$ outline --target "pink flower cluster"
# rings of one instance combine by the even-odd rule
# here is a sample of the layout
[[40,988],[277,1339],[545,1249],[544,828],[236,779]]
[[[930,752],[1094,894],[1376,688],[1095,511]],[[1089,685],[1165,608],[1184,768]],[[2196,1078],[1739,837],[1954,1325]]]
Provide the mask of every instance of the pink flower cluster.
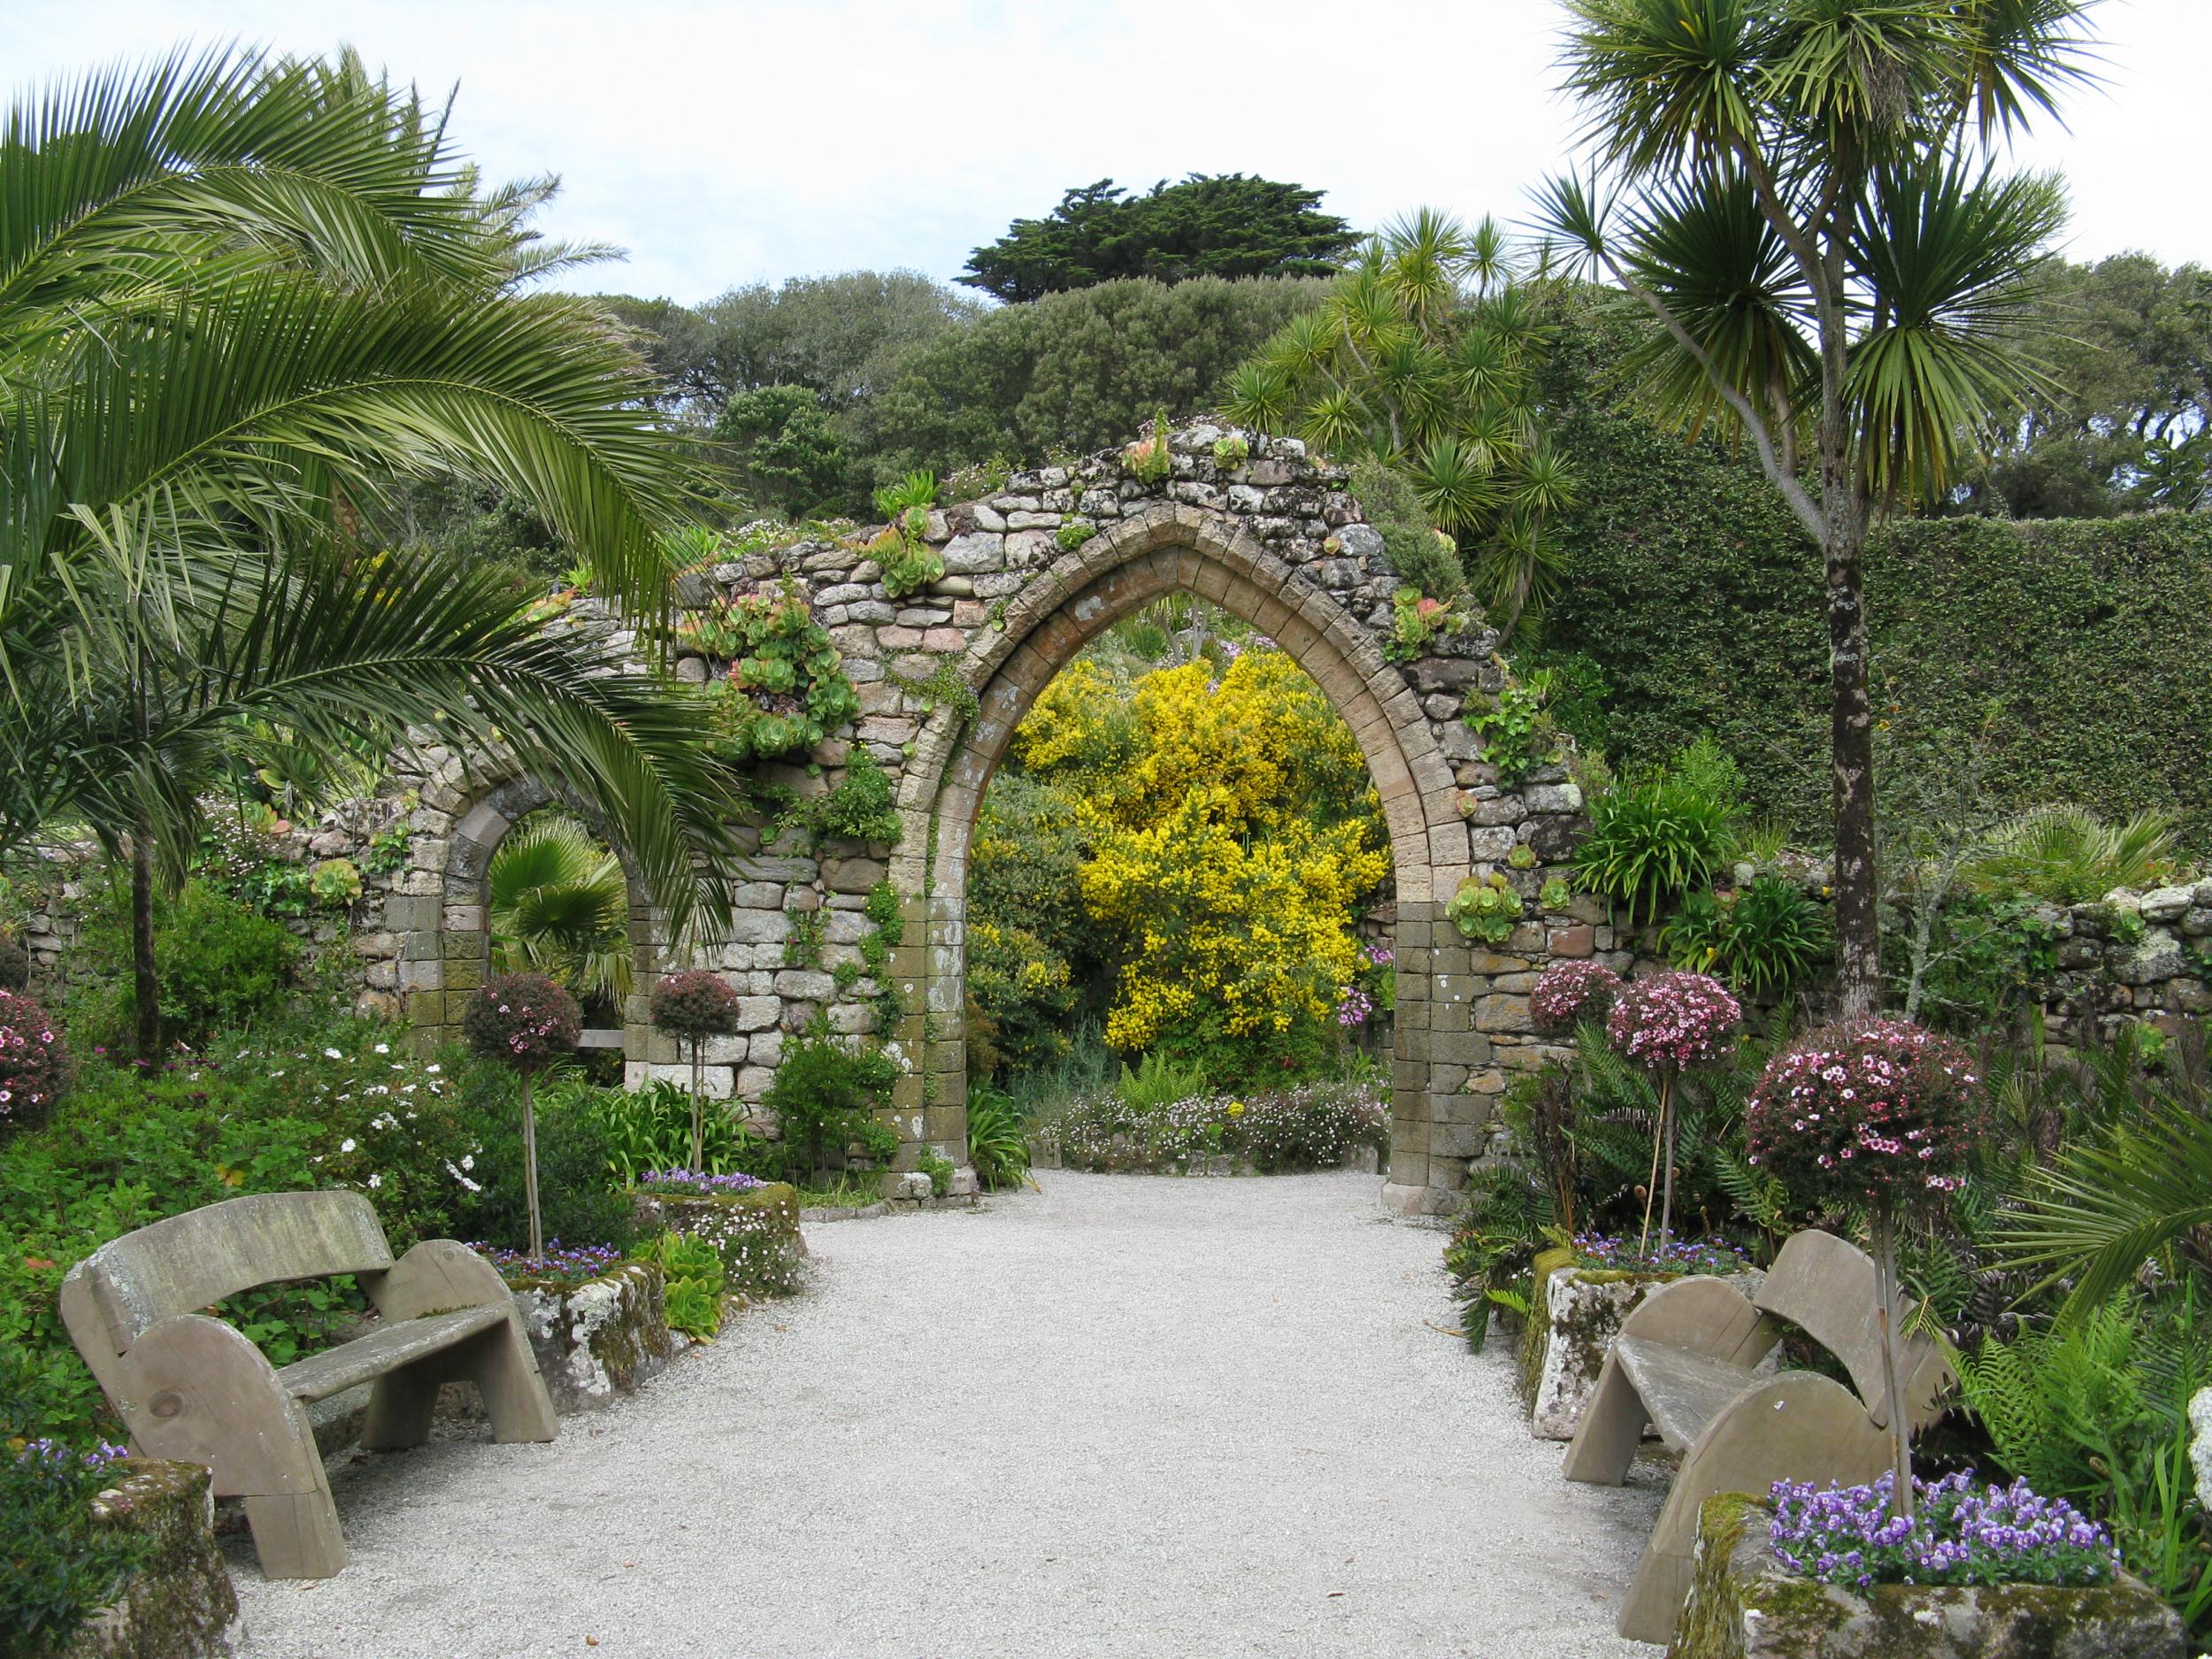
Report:
[[495,976],[470,998],[464,1013],[463,1030],[471,1049],[481,1057],[502,1060],[525,1071],[540,1069],[575,1045],[581,1033],[582,1010],[570,993],[542,974],[520,973]]
[[1707,975],[1672,971],[1632,981],[1621,987],[1607,1017],[1607,1035],[1613,1048],[1625,1058],[1654,1070],[1678,1070],[1716,1063],[1726,1057],[1742,1018],[1741,1006],[1719,981]]
[[0,1126],[33,1124],[45,1118],[66,1085],[69,1069],[66,1048],[43,1010],[37,1003],[16,993],[0,990]]
[[693,1040],[736,1031],[741,1010],[737,994],[718,973],[706,970],[691,970],[667,974],[657,981],[649,995],[649,1017],[656,1025],[680,1038]]
[[1622,981],[1614,972],[1592,959],[1555,961],[1545,969],[1530,995],[1531,1015],[1540,1030],[1551,1033],[1570,1032],[1585,1018],[1602,1018],[1622,989]]
[[1800,1202],[1923,1202],[1959,1188],[1981,1118],[1982,1095],[1970,1058],[1961,1046],[1909,1021],[1876,1017],[1826,1027],[1770,1064],[1748,1103],[1747,1125],[1749,1161],[1771,1171]]

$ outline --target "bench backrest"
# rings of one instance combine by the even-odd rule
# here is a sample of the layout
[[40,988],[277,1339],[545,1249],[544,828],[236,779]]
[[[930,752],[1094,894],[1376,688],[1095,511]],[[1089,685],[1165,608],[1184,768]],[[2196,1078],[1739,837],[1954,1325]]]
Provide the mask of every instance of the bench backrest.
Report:
[[365,1197],[355,1191],[320,1191],[247,1195],[159,1221],[107,1243],[76,1264],[64,1279],[60,1309],[74,1341],[89,1360],[98,1348],[119,1356],[157,1320],[210,1306],[242,1291],[273,1283],[389,1269],[394,1259],[376,1215]]
[[[1793,1233],[1784,1244],[1754,1301],[1762,1310],[1795,1324],[1820,1342],[1844,1364],[1858,1393],[1878,1423],[1887,1425],[1888,1415],[1875,1294],[1877,1270],[1871,1256],[1846,1240],[1816,1229]],[[1909,1427],[1916,1431],[1935,1417],[1934,1402],[1949,1373],[1939,1350],[1924,1337],[1905,1337],[1900,1357]],[[1893,1311],[1893,1330],[1902,1335],[1911,1304],[1901,1299]]]

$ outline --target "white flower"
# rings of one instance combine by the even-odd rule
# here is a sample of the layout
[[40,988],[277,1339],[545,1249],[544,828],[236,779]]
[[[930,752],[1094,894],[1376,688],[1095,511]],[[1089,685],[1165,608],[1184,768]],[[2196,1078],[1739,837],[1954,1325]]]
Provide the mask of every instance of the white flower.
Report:
[[342,1141],[340,1148],[342,1153],[349,1154],[355,1150],[357,1143],[353,1138],[349,1137]]
[[323,1052],[324,1057],[334,1060],[343,1059],[342,1050],[334,1047],[325,1048]]
[[460,1163],[460,1166],[463,1171],[473,1170],[473,1154],[465,1155]]
[[371,1189],[380,1187],[381,1180],[380,1173],[373,1173],[368,1176],[366,1184]]
[[385,1042],[379,1042],[373,1046],[373,1052],[380,1056],[389,1054],[389,1044]]
[[432,1064],[426,1067],[426,1074],[436,1075],[442,1071],[442,1065],[435,1064]]

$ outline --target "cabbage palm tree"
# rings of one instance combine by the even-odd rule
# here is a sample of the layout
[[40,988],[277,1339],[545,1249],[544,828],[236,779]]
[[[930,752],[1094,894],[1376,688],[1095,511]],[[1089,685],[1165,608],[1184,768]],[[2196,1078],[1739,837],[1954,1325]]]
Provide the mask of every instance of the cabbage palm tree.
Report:
[[536,245],[526,224],[531,192],[484,194],[449,151],[442,112],[368,73],[350,54],[326,64],[220,51],[99,74],[19,104],[0,134],[0,849],[73,823],[133,857],[141,1052],[156,1042],[150,912],[157,861],[173,872],[195,838],[200,795],[264,737],[373,763],[401,741],[503,748],[584,802],[626,842],[654,898],[680,924],[698,904],[720,909],[736,811],[729,786],[692,741],[700,722],[657,681],[629,671],[613,636],[549,626],[499,575],[434,551],[375,552],[356,543],[362,507],[396,480],[446,475],[493,484],[527,503],[594,563],[601,591],[634,616],[658,615],[667,597],[664,538],[680,516],[683,482],[641,407],[651,385],[612,323],[590,303],[519,288],[565,252]]
[[2064,217],[2056,180],[1993,172],[1995,146],[2085,73],[2079,21],[2093,0],[1570,0],[1565,84],[1587,110],[1592,173],[1554,180],[1544,190],[1542,227],[1643,303],[1658,326],[1641,363],[1650,401],[1690,432],[1709,422],[1750,441],[1763,471],[1821,550],[1827,588],[1839,984],[1847,1012],[1865,1012],[1880,994],[1870,715],[1862,553],[1871,513],[1948,488],[1977,439],[2042,380],[2017,338],[2030,319],[2044,247]]
[[1557,581],[1561,560],[1545,529],[1546,518],[1570,500],[1572,485],[1567,468],[1540,433],[1533,392],[1546,337],[1499,226],[1487,218],[1471,227],[1425,208],[1373,237],[1317,308],[1294,319],[1229,378],[1223,409],[1229,419],[1267,431],[1294,433],[1343,461],[1376,460],[1402,473],[1435,523],[1473,549],[1475,587],[1495,617],[1506,625],[1540,608]]

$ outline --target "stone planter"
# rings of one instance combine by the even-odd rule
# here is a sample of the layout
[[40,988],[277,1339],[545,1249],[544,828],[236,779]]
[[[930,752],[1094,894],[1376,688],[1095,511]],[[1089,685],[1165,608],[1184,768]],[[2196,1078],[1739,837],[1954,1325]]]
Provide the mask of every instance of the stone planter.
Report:
[[789,1294],[798,1288],[806,1248],[801,1232],[796,1191],[789,1184],[777,1183],[749,1191],[700,1196],[639,1192],[636,1202],[641,1222],[649,1226],[657,1224],[712,1245],[724,1263],[727,1294],[750,1298]]
[[626,1263],[578,1286],[528,1280],[515,1286],[514,1296],[556,1412],[565,1416],[604,1408],[664,1367],[680,1349],[665,1319],[663,1273],[650,1263]]
[[61,1659],[227,1659],[236,1653],[242,1637],[236,1598],[223,1556],[214,1540],[211,1471],[195,1463],[130,1458],[112,1465],[113,1482],[95,1499],[96,1514],[108,1525],[143,1535],[150,1540],[145,1561],[129,1574],[116,1601],[102,1610],[61,1649]]
[[[1540,1439],[1571,1440],[1595,1386],[1605,1356],[1628,1314],[1655,1289],[1684,1276],[1678,1274],[1575,1267],[1563,1250],[1539,1255],[1534,1273],[1541,1287],[1533,1317],[1524,1325],[1521,1340],[1521,1383],[1531,1407],[1531,1432]],[[1755,1269],[1724,1278],[1747,1297],[1755,1294],[1764,1276]]]
[[1993,1587],[1878,1586],[1863,1593],[1809,1580],[1786,1572],[1770,1554],[1768,1506],[1744,1494],[1721,1494],[1702,1505],[1692,1587],[1667,1659],[2182,1659],[2186,1650],[2181,1621],[2162,1599],[2132,1577],[2096,1587],[2068,1589],[2027,1585]]

